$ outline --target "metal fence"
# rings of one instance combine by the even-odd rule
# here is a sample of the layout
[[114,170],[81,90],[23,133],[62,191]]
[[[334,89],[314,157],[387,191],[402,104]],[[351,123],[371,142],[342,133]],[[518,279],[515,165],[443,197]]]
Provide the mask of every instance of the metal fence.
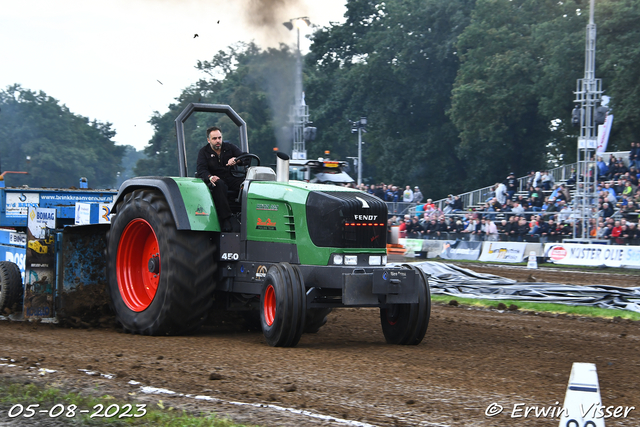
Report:
[[[494,184],[457,195],[461,198],[465,210],[483,205],[490,197],[493,193]],[[389,215],[403,216],[407,214],[414,216],[421,213],[416,211],[417,203],[397,202],[386,202]],[[555,184],[568,181],[572,176],[578,163],[572,163],[547,170],[553,176]],[[604,161],[608,162],[611,153],[618,159],[622,159],[628,165],[628,151],[619,151],[617,152],[606,152],[601,155]],[[526,186],[529,176],[518,177],[518,192],[521,194],[527,191]],[[444,210],[446,201],[446,197],[433,202],[440,210]],[[425,203],[426,198],[419,204],[421,205]]]
[[[485,203],[492,193],[495,184],[488,186],[464,193],[459,194],[465,209],[479,206]],[[578,163],[572,163],[547,170],[554,178],[555,183],[566,182],[572,175]],[[628,162],[628,151],[620,151],[616,152],[605,152],[601,156],[605,162],[608,162],[609,157],[612,153],[618,159],[622,159],[626,165]],[[518,177],[518,191],[521,192],[527,191],[526,184],[529,176]],[[440,209],[444,209],[446,199],[441,199],[434,202]]]

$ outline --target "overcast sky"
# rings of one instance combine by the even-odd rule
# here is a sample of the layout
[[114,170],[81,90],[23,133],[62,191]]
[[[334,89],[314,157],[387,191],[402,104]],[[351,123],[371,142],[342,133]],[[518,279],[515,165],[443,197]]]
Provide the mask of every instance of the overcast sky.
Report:
[[[67,106],[73,113],[103,122],[111,122],[118,135],[113,139],[120,145],[132,145],[141,150],[152,136],[152,128],[147,122],[155,110],[164,113],[181,91],[205,75],[195,70],[196,60],[209,60],[219,51],[238,41],[255,41],[261,46],[276,46],[280,42],[295,45],[295,31],[288,31],[281,23],[297,17],[308,16],[313,24],[325,26],[332,22],[344,22],[345,0],[51,0],[3,1],[0,10],[0,88],[6,90],[7,86],[17,83],[33,91],[43,91]],[[302,51],[309,48],[303,39]]]

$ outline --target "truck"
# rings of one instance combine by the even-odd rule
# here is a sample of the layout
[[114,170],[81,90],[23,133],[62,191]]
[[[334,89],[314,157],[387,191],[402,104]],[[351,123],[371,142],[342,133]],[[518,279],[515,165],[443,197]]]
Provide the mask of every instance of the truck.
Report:
[[290,160],[289,165],[289,179],[315,183],[339,185],[354,183],[354,180],[347,174],[348,167],[348,163],[344,161],[333,160],[322,158],[315,160]]
[[[246,123],[229,105],[191,103],[175,119],[178,147],[179,177],[152,176],[131,178],[122,184],[113,200],[109,225],[67,226],[61,230],[63,271],[62,288],[75,275],[89,264],[94,272],[103,267],[108,284],[90,283],[94,286],[104,286],[117,321],[126,332],[149,335],[188,334],[198,329],[212,312],[223,310],[244,312],[258,321],[269,346],[290,347],[297,345],[303,333],[315,333],[324,325],[331,309],[342,307],[378,307],[383,335],[389,344],[418,345],[426,334],[430,315],[430,294],[427,274],[411,265],[389,266],[386,258],[387,210],[385,203],[361,191],[336,186],[289,180],[289,156],[278,152],[276,170],[260,165],[260,158],[249,151]],[[210,191],[202,179],[189,175],[183,123],[195,112],[223,113],[238,127],[242,164],[233,173],[243,176],[244,182],[238,195],[229,195],[231,207],[241,226],[239,232],[222,232]],[[61,312],[65,311],[64,301],[53,305]],[[64,290],[58,286],[54,299]]]

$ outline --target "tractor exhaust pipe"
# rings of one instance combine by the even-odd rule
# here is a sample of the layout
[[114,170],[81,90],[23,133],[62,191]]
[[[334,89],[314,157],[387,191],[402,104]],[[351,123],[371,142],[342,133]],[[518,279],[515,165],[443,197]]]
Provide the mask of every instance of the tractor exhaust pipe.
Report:
[[286,154],[281,152],[277,152],[276,174],[276,178],[277,182],[289,183],[289,163],[290,157]]

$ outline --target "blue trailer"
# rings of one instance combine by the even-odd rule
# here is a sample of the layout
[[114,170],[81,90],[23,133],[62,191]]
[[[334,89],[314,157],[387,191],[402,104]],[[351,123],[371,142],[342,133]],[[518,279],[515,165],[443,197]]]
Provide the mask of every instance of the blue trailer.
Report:
[[[54,189],[50,188],[4,187],[4,181],[0,181],[0,317],[15,320],[37,320],[47,322],[57,321],[60,316],[81,316],[101,303],[107,304],[106,287],[106,264],[104,258],[105,242],[110,220],[110,210],[116,195],[117,190],[95,190],[87,188]],[[75,294],[88,294],[84,303],[75,300]]]

